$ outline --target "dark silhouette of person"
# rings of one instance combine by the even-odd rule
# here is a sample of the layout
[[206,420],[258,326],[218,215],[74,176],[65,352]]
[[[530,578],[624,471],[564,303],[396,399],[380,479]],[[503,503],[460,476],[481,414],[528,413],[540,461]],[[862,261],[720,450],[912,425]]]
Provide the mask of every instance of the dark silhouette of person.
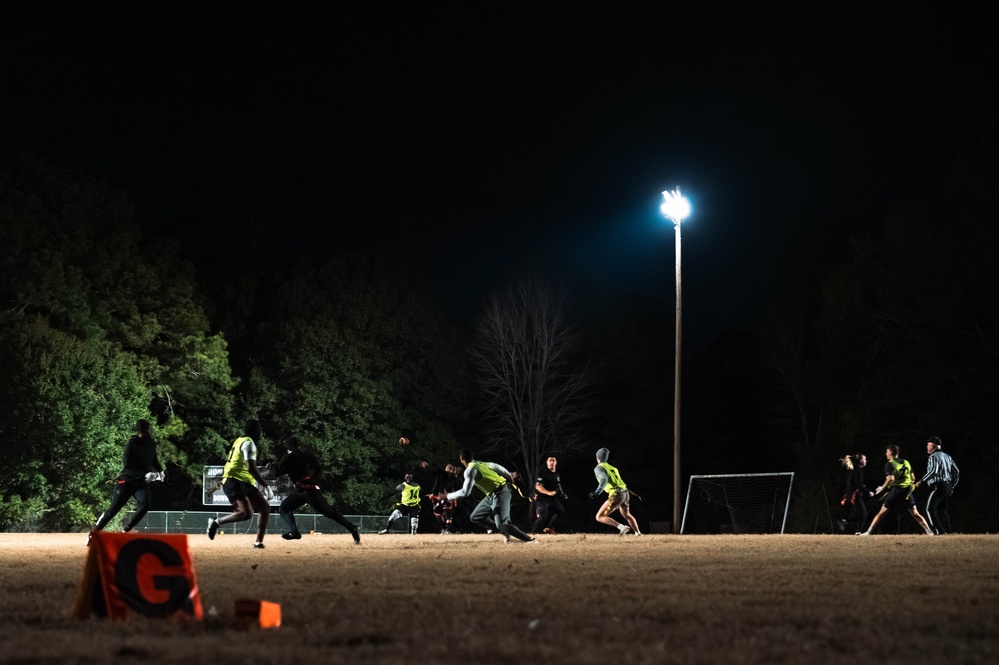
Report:
[[162,468],[157,456],[156,444],[152,437],[150,422],[140,419],[135,426],[135,433],[125,444],[123,452],[123,467],[115,482],[115,486],[110,505],[98,519],[93,531],[101,531],[124,507],[131,498],[135,499],[135,509],[131,517],[123,526],[122,531],[129,532],[142,520],[149,510],[151,499],[149,483],[163,479]]
[[318,512],[344,527],[352,536],[355,544],[360,544],[360,537],[358,527],[347,519],[335,508],[329,504],[318,482],[321,471],[321,465],[316,457],[301,450],[300,440],[293,436],[283,442],[286,452],[272,467],[275,476],[288,475],[295,490],[283,500],[279,508],[279,514],[288,530],[281,537],[287,540],[296,540],[302,538],[297,526],[294,512],[304,505],[310,505]]

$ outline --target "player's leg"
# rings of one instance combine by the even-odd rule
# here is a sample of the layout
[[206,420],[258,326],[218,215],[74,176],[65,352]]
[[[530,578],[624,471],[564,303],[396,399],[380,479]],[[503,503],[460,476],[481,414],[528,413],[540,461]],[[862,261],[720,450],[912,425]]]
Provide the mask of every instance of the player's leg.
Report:
[[114,488],[111,501],[108,508],[99,518],[93,530],[100,531],[115,517],[126,504],[128,500],[131,496],[131,492],[126,483],[117,483]]
[[149,509],[151,501],[151,491],[142,481],[135,489],[133,496],[136,502],[135,509],[132,516],[123,527],[123,532],[129,532],[142,520],[147,513]]
[[908,512],[922,529],[926,535],[935,535],[934,532],[926,520],[919,512],[914,502],[908,507]]
[[282,536],[285,540],[301,539],[301,534],[298,529],[295,514],[298,508],[308,502],[304,492],[297,491],[288,495],[282,502],[279,507],[279,515],[287,531]]
[[941,505],[946,496],[945,486],[941,483],[933,486],[929,495],[927,498],[925,508],[926,518],[932,529],[937,533],[944,533],[946,530],[944,526],[941,514]]
[[388,534],[392,526],[395,521],[402,517],[401,504],[396,504],[386,523],[385,528],[379,532],[379,535],[383,535]]
[[637,535],[642,535],[638,526],[637,519],[632,514],[630,510],[630,499],[625,499],[618,507],[619,512],[627,522],[632,532]]
[[614,528],[622,533],[629,528],[610,517],[610,515],[616,508],[615,499],[615,495],[611,494],[602,504],[595,517],[598,522]]
[[253,508],[249,498],[251,491],[257,494],[260,494],[253,485],[234,478],[228,478],[223,483],[223,490],[233,507],[233,511],[215,520],[217,525],[250,520],[253,514]]
[[877,513],[866,531],[862,532],[857,535],[865,535],[867,536],[872,535],[877,526],[888,511],[889,507],[887,504],[888,499],[886,499],[886,503],[882,505],[878,513]]
[[419,517],[420,507],[406,506],[403,510],[405,515],[409,521],[409,534],[414,535],[418,534],[419,522]]
[[329,504],[323,492],[319,490],[307,490],[308,503],[318,512],[344,527],[353,537],[355,543],[359,543],[360,539],[358,527],[343,516],[336,508]]
[[554,497],[552,500],[548,502],[548,521],[544,528],[547,533],[554,533],[554,527],[561,517],[565,516],[565,509],[560,500]]
[[258,513],[258,522],[257,537],[254,548],[263,548],[263,541],[268,527],[270,512],[270,505],[266,498],[255,487],[249,496],[249,501],[254,511]]
[[512,522],[510,514],[511,495],[511,491],[509,487],[505,485],[498,490],[496,494],[495,519],[496,526],[500,532],[504,534],[507,538],[511,536],[525,542],[534,541],[532,537],[521,530]]
[[550,502],[546,500],[536,500],[535,504],[537,517],[532,527],[532,533],[540,533],[545,527],[549,526],[550,518]]
[[485,497],[478,503],[469,516],[470,521],[488,531],[496,529],[496,526],[493,517],[494,510],[493,509],[495,495],[490,495]]

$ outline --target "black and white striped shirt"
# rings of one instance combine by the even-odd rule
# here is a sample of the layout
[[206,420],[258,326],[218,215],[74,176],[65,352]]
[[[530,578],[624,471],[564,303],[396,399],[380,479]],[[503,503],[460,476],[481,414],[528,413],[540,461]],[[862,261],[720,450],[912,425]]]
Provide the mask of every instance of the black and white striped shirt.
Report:
[[950,482],[952,487],[956,486],[958,482],[960,473],[958,468],[952,457],[945,453],[941,450],[937,450],[929,456],[927,464],[927,471],[920,482],[931,485],[943,482]]

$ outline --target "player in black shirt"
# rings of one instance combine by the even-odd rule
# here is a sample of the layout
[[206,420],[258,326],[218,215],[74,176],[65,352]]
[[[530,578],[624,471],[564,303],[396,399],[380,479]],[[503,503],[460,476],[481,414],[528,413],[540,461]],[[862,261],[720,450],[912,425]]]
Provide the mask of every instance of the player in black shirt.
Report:
[[282,502],[279,508],[280,516],[289,530],[281,536],[288,541],[302,538],[296,523],[294,512],[302,506],[308,504],[321,514],[340,524],[350,532],[356,545],[361,543],[358,528],[327,502],[326,498],[318,483],[320,464],[315,457],[300,451],[300,443],[296,437],[291,437],[283,442],[287,452],[273,466],[274,476],[287,475],[292,482],[295,491],[287,496]]
[[559,517],[565,515],[565,510],[559,498],[568,498],[560,483],[560,476],[557,471],[557,458],[553,452],[547,456],[546,467],[540,470],[537,476],[535,488],[536,494],[536,507],[537,519],[533,526],[532,533],[544,532],[555,536],[553,526]]
[[130,499],[134,497],[136,506],[131,518],[123,525],[123,532],[130,532],[148,512],[151,500],[149,483],[163,479],[161,466],[157,456],[156,444],[152,437],[150,422],[140,419],[136,424],[135,433],[125,445],[123,453],[123,468],[115,482],[115,487],[110,506],[99,518],[93,530],[100,531],[117,515]]

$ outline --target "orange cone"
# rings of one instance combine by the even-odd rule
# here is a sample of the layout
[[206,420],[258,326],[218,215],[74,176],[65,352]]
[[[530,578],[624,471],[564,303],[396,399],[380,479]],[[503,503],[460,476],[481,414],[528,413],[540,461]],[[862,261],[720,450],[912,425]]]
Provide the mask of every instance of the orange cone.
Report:
[[280,604],[256,599],[243,598],[235,600],[235,621],[238,627],[248,628],[252,626],[263,628],[276,628],[281,626],[281,611]]

